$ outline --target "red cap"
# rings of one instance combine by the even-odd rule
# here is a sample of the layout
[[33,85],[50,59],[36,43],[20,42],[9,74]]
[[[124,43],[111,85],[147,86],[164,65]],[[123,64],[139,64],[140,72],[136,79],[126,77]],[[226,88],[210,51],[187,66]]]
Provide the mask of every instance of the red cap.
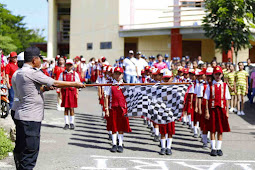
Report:
[[123,73],[124,71],[121,67],[117,67],[114,69],[114,73],[117,72]]
[[141,70],[141,74],[145,74],[145,70]]
[[195,74],[195,70],[193,69],[189,69],[189,73],[192,74],[196,75]]
[[206,68],[203,68],[203,70],[199,72],[199,75],[203,75],[206,74]]
[[184,74],[188,74],[189,73],[189,69],[188,68],[184,68],[183,71]]
[[101,57],[102,62],[104,62],[106,59],[106,57],[102,56],[104,57]]
[[206,75],[212,75],[213,74],[213,70],[215,69],[211,68],[207,68],[206,73]]
[[10,55],[10,57],[17,57],[17,53],[15,52],[11,52]]
[[213,74],[219,73],[223,74],[223,71],[221,67],[220,66],[216,66],[213,71]]
[[183,72],[183,67],[180,66],[178,69],[178,71]]
[[80,61],[80,57],[78,56],[76,56],[75,59],[79,59]]
[[146,66],[144,70],[146,71],[150,71],[151,67],[150,66]]

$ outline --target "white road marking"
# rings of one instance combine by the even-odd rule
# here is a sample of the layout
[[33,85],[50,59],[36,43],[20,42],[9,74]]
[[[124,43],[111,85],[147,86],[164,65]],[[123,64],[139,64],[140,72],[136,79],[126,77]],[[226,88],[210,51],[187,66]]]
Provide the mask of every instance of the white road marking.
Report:
[[243,170],[252,170],[252,168],[248,167],[251,165],[249,164],[243,164],[238,163],[234,164],[237,165],[241,166]]
[[103,170],[101,169],[106,170],[126,170],[126,168],[107,168],[107,164],[106,163],[108,159],[95,159],[93,160],[97,161],[97,166],[95,167],[81,167],[81,169],[97,170]]
[[[130,160],[133,162],[141,164],[142,165],[138,165],[134,167],[135,169],[142,170],[146,170],[145,167],[149,168],[150,166],[150,169],[157,170],[168,170],[168,169],[164,161],[155,161],[156,163],[157,164],[149,162],[148,164],[148,162],[144,162],[139,160]],[[159,168],[161,169],[158,169]]]
[[125,157],[109,156],[105,156],[93,155],[90,157],[96,158],[100,158],[117,159],[133,159],[138,160],[136,159],[145,160],[157,160],[174,161],[183,161],[204,162],[219,162],[234,163],[238,162],[239,163],[255,163],[255,160],[213,160],[209,159],[207,160],[191,159],[174,159],[158,158],[153,158],[137,157]]
[[179,164],[183,166],[191,168],[197,170],[214,170],[221,165],[223,165],[223,163],[214,163],[211,165],[190,165],[184,162],[173,162]]
[[0,162],[0,168],[12,168],[13,166],[8,164],[5,162]]

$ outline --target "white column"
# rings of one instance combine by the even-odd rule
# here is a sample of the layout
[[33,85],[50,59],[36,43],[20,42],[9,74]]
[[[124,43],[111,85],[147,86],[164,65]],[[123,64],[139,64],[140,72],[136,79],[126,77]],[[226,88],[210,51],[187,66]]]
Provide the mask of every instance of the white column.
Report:
[[48,35],[47,52],[47,57],[50,58],[55,58],[57,54],[57,6],[55,0],[48,0]]

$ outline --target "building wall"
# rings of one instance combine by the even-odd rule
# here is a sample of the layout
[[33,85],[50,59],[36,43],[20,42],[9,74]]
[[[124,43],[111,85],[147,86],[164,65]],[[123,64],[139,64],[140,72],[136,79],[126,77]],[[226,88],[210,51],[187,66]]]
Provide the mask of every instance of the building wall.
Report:
[[149,56],[153,55],[155,56],[160,53],[160,54],[164,55],[165,54],[171,54],[171,51],[170,46],[171,40],[170,36],[166,35],[161,35],[163,36],[150,36],[138,37],[138,50],[140,51],[148,57]]
[[[124,38],[120,38],[118,33],[119,29],[119,0],[83,0],[72,0],[71,7],[71,25],[70,48],[70,57],[72,58],[78,55],[83,55],[87,60],[92,57],[98,58],[105,55],[109,62],[113,64],[115,59],[120,57],[124,55]],[[112,49],[100,49],[100,42],[112,42]],[[93,43],[93,50],[87,50],[87,43]]]

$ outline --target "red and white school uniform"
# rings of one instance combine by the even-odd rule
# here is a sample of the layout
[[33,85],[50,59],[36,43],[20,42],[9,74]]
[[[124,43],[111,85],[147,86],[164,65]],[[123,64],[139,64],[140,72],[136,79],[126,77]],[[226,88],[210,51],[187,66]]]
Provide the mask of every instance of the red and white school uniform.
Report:
[[[66,87],[68,88],[63,88],[61,89],[62,99],[61,107],[70,108],[77,108],[78,104],[77,103],[78,98],[77,97],[77,88],[71,87]],[[67,81],[76,82],[80,82],[80,79],[78,73],[72,70],[69,72],[66,70],[60,74],[59,79],[61,81]]]
[[[203,98],[205,94],[205,92],[208,86],[211,86],[207,83],[204,83],[200,84],[200,85],[198,89],[197,97],[200,98],[202,98],[201,107],[202,113],[200,117],[200,121],[199,122],[201,131],[208,131],[208,125],[209,121],[206,119],[205,119],[206,103],[206,99]],[[208,106],[209,108],[211,107],[209,106]]]
[[174,135],[175,133],[175,122],[170,122],[172,123],[164,124],[160,124],[159,127],[160,134],[164,136],[164,135],[169,134],[170,135]]
[[[129,124],[129,118],[124,116],[127,112],[127,106],[125,98],[120,87],[118,86],[110,86],[105,92],[107,96],[110,96],[110,106],[111,110],[110,115],[109,117],[112,124],[112,128],[111,130],[113,134],[117,132],[124,132],[128,133],[132,131],[131,130]],[[114,79],[113,83],[120,83],[115,80]]]
[[[54,71],[56,81],[57,80],[59,80],[59,77],[62,72],[65,71],[66,68],[64,67],[55,66]],[[58,88],[56,92],[59,93],[60,93],[60,88]]]
[[[188,88],[188,92],[185,103],[183,110],[184,111],[186,111],[189,116],[190,114],[189,119],[189,123],[191,126],[191,122],[194,121],[194,96],[195,98],[194,94],[195,88],[194,89],[195,85],[193,82]],[[193,94],[193,99],[191,102],[191,97]],[[192,105],[192,108],[189,107]]]
[[209,100],[209,106],[210,106],[209,110],[210,115],[208,129],[211,133],[215,133],[216,132],[221,133],[226,132],[230,132],[229,121],[228,123],[228,118],[226,115],[226,105],[226,100],[230,100],[231,98],[227,84],[221,81],[217,82],[214,80],[212,83],[212,85],[207,87],[205,93],[204,98],[207,100]]

